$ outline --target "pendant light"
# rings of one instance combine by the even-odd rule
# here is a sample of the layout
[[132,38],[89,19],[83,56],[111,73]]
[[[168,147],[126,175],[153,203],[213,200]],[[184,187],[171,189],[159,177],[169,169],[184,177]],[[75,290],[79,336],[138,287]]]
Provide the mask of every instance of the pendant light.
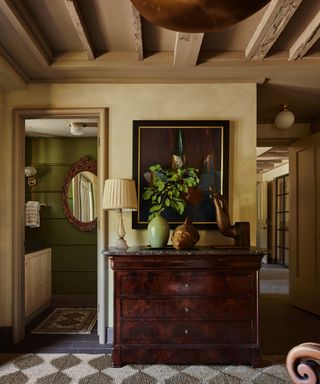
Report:
[[282,106],[281,104],[281,111],[277,113],[277,115],[275,117],[275,126],[279,129],[286,129],[290,128],[293,124],[295,120],[295,117],[293,113],[288,109],[288,105],[287,104],[283,104]]

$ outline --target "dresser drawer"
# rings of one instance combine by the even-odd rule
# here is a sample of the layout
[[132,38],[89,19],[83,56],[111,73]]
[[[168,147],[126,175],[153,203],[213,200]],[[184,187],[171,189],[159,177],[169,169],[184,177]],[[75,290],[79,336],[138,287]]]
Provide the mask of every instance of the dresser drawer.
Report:
[[128,295],[179,295],[183,296],[198,295],[202,295],[230,297],[245,297],[250,295],[252,282],[251,276],[246,274],[244,275],[219,274],[215,273],[210,274],[206,273],[190,273],[186,272],[174,273],[167,273],[150,272],[146,273],[131,273],[123,275],[121,281],[121,295],[125,296]]
[[169,299],[165,298],[159,299],[147,299],[123,298],[121,301],[121,317],[124,319],[187,319],[194,320],[243,320],[251,318],[252,310],[251,298],[214,298],[210,299],[202,298],[177,298]]
[[182,321],[172,322],[138,321],[122,321],[121,326],[121,341],[125,344],[209,344],[216,343],[229,344],[248,343],[252,342],[252,330],[250,321],[226,321],[204,322],[194,322]]

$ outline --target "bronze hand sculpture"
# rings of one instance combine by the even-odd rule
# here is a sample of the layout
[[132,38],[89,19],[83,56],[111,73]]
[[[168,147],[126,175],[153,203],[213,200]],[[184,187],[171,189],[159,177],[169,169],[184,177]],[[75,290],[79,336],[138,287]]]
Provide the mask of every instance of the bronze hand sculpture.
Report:
[[227,203],[224,197],[214,188],[210,187],[210,196],[213,201],[214,205],[216,209],[216,214],[218,227],[221,233],[227,237],[231,237],[235,239],[235,245],[240,246],[250,246],[250,224],[247,222],[237,222],[233,225],[230,224],[230,219],[227,206]]

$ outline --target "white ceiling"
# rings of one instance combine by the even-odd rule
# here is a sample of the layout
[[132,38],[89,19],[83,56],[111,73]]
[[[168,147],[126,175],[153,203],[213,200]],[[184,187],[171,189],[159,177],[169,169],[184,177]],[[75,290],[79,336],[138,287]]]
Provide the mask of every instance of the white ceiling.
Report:
[[[154,25],[139,15],[129,0],[0,0],[0,90],[13,90],[25,83],[78,82],[112,83],[153,82],[160,83],[211,82],[253,82],[258,84],[258,100],[257,113],[259,122],[271,122],[281,103],[288,103],[296,116],[296,121],[318,121],[320,114],[320,0],[273,0],[257,13],[235,25],[203,34],[189,34],[174,32]],[[295,58],[294,52],[300,53],[301,57]]]
[[[80,119],[30,119],[25,120],[25,133],[27,137],[93,137],[97,136],[97,126],[98,122],[97,119],[82,118]],[[79,123],[84,126],[82,130],[83,134],[80,136],[75,136],[71,134],[70,129],[70,123]]]

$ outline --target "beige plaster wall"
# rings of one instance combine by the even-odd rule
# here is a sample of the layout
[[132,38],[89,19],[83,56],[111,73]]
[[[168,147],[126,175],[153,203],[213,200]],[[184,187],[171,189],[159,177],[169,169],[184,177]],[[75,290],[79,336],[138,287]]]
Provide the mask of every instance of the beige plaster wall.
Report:
[[[55,84],[53,85],[32,85],[27,90],[9,94],[6,108],[8,120],[4,128],[6,135],[6,143],[1,143],[3,155],[7,160],[1,164],[7,164],[6,172],[10,174],[12,155],[11,147],[12,113],[13,108],[104,107],[109,108],[109,177],[119,177],[130,178],[132,174],[132,119],[227,119],[231,121],[230,144],[230,176],[229,180],[230,198],[229,205],[232,221],[249,221],[251,225],[251,238],[254,245],[256,226],[256,194],[255,190],[256,178],[255,156],[256,136],[256,84],[126,84]],[[124,222],[127,232],[126,239],[130,245],[147,243],[146,231],[131,230],[131,216],[124,213]],[[216,231],[201,231],[200,245],[226,243],[226,239],[222,238]],[[6,277],[4,285],[7,290],[11,290],[10,271],[11,245],[7,240],[4,251],[5,256],[8,260],[4,273]],[[11,210],[11,185],[7,176],[8,185],[6,189],[6,202],[7,206],[5,218],[10,236]],[[115,214],[110,213],[108,236],[110,246],[115,244],[117,222]],[[112,315],[110,312],[110,323]]]

